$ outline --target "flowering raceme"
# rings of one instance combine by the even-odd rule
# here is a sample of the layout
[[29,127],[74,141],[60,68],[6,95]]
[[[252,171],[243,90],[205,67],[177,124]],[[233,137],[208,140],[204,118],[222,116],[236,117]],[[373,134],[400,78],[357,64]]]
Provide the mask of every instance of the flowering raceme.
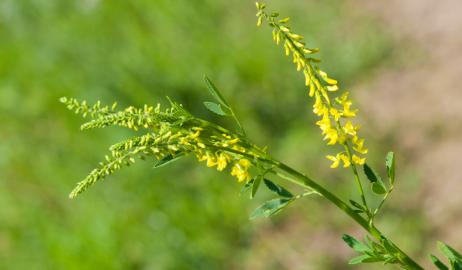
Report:
[[289,18],[279,19],[277,13],[268,14],[264,11],[265,5],[257,2],[258,16],[257,26],[261,26],[264,18],[273,29],[272,33],[274,41],[278,44],[282,43],[287,56],[291,55],[297,70],[303,72],[305,79],[305,83],[308,88],[308,95],[314,99],[313,111],[320,119],[315,123],[319,127],[323,136],[323,140],[327,141],[327,145],[334,145],[339,144],[345,149],[335,155],[328,155],[326,158],[332,161],[331,168],[337,168],[342,162],[344,167],[348,167],[352,164],[363,165],[366,160],[364,156],[368,150],[364,146],[364,139],[360,138],[357,133],[359,127],[350,120],[356,116],[357,110],[352,108],[352,101],[348,98],[349,93],[345,92],[340,96],[334,97],[334,93],[340,91],[337,80],[330,78],[326,72],[318,68],[315,64],[321,61],[310,56],[320,50],[317,49],[307,48],[303,40],[303,36],[293,33],[288,25]]
[[215,167],[219,171],[223,171],[230,165],[230,174],[235,177],[239,182],[248,181],[252,178],[249,171],[253,164],[242,155],[247,154],[257,157],[263,153],[262,149],[249,143],[239,135],[206,121],[194,117],[180,105],[171,101],[171,108],[162,111],[159,104],[156,108],[146,105],[141,108],[129,107],[120,111],[116,111],[116,103],[111,108],[102,105],[98,102],[90,107],[85,101],[80,102],[75,99],[62,98],[61,102],[67,105],[69,109],[85,117],[89,116],[92,119],[81,126],[82,130],[94,128],[99,128],[116,125],[135,130],[144,129],[149,130],[146,134],[123,141],[110,147],[111,154],[106,156],[104,161],[83,180],[77,186],[70,194],[71,199],[76,196],[95,183],[125,166],[135,163],[135,158],[144,159],[148,156],[152,156],[159,161],[158,166],[186,155],[193,154],[200,161],[205,161],[208,167]]

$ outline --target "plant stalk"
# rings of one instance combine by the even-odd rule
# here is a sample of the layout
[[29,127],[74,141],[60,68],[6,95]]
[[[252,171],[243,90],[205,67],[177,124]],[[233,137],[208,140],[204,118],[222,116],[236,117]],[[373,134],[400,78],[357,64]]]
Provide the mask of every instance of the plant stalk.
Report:
[[369,222],[357,213],[347,204],[335,195],[320,185],[310,178],[304,175],[284,164],[275,160],[275,165],[281,170],[289,174],[294,177],[294,182],[301,186],[309,188],[320,194],[339,208],[351,218],[355,221],[372,236],[380,242],[386,238],[392,246],[396,249],[399,254],[399,259],[401,264],[409,269],[416,270],[423,270],[425,269],[421,266],[411,258],[395,244],[390,240],[385,237],[374,225],[370,225]]

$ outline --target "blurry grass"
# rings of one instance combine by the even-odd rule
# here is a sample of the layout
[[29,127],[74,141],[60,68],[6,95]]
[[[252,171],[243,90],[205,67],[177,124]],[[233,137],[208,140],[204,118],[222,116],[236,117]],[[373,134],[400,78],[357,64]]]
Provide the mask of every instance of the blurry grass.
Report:
[[[108,146],[130,133],[119,129],[98,130],[82,133],[77,129],[81,120],[67,111],[57,102],[60,96],[70,96],[111,103],[117,100],[121,106],[129,104],[138,105],[163,101],[166,94],[178,100],[194,113],[214,119],[200,105],[208,97],[201,80],[203,74],[208,74],[231,101],[257,144],[269,146],[274,155],[317,176],[323,176],[328,163],[321,158],[327,149],[319,143],[320,136],[314,127],[300,74],[295,73],[289,60],[272,44],[269,30],[255,28],[254,3],[245,1],[166,1],[114,1],[2,0],[0,6],[0,155],[0,269],[241,269],[252,263],[253,235],[265,221],[254,223],[247,221],[247,215],[258,202],[248,202],[247,198],[238,196],[239,187],[230,177],[204,168],[187,159],[168,167],[155,171],[150,162],[140,163],[118,175],[112,176],[76,200],[70,202],[66,196],[77,180],[85,176],[104,154]],[[348,86],[367,74],[367,70],[381,62],[387,54],[389,40],[371,20],[355,13],[339,0],[323,1],[273,1],[274,8],[294,18],[294,27],[316,46],[321,48],[326,68]],[[304,212],[297,210],[289,214],[304,216]]]

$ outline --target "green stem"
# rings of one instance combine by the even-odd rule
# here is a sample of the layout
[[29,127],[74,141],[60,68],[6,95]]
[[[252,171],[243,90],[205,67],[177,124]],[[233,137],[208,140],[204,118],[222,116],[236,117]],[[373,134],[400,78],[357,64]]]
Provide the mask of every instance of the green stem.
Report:
[[356,166],[353,161],[351,150],[349,145],[348,142],[345,142],[344,147],[350,160],[352,171],[360,193],[361,199],[367,211],[367,214],[370,218],[371,213],[369,212],[371,212],[368,206],[363,187],[357,170]]
[[[302,174],[286,165],[282,163],[277,161],[273,161],[276,166],[281,170],[293,176],[294,182],[301,186],[309,188],[320,194],[328,200],[334,204],[359,224],[364,229],[372,236],[376,239],[381,242],[385,239],[387,239],[376,227],[372,225],[365,219],[353,210],[349,205],[344,202],[339,198],[329,191],[308,177]],[[417,270],[421,270],[425,269],[416,262],[411,258],[390,240],[387,241],[396,249],[399,254],[398,258],[399,258],[401,265],[408,269]]]
[[390,194],[393,190],[394,186],[392,185],[391,185],[389,190],[387,191],[382,200],[378,206],[375,210],[374,213],[373,213],[371,218],[373,219],[375,216],[379,211],[387,199]]

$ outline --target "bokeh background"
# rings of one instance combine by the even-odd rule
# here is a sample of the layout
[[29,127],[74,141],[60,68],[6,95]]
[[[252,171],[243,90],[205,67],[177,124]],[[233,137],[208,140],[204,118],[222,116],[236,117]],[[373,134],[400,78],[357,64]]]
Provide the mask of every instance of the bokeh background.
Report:
[[[152,162],[140,162],[96,185],[76,200],[68,200],[67,195],[77,181],[84,177],[105,154],[109,145],[132,134],[119,128],[79,132],[81,119],[64,108],[57,100],[62,96],[110,103],[117,101],[122,106],[164,103],[167,94],[199,116],[220,121],[202,107],[202,101],[210,99],[202,81],[204,73],[210,77],[234,106],[253,141],[259,145],[267,145],[273,155],[317,179],[345,198],[358,195],[348,171],[332,171],[323,156],[331,150],[322,143],[301,76],[295,72],[290,60],[272,43],[269,28],[255,28],[255,10],[253,1],[181,0],[174,1],[32,0],[0,0],[0,222],[0,269],[372,269],[382,269],[381,265],[350,267],[345,262],[355,254],[339,239],[343,232],[361,237],[363,232],[343,214],[318,197],[301,200],[274,218],[248,221],[248,213],[271,195],[261,191],[254,200],[238,193],[241,187],[231,177],[199,165],[192,159],[185,159],[154,171]],[[460,166],[462,109],[459,81],[462,70],[462,17],[458,14],[462,5],[458,0],[434,2],[429,0],[351,1],[334,0],[314,1],[269,1],[270,8],[292,17],[295,31],[305,35],[311,46],[321,48],[322,66],[350,90],[360,110],[362,129],[370,148],[369,162],[383,171],[384,156],[389,149],[397,153],[398,178],[396,189],[378,222],[388,235],[426,266],[429,252],[436,253],[435,240],[443,240],[457,248],[462,249],[462,206]]]

